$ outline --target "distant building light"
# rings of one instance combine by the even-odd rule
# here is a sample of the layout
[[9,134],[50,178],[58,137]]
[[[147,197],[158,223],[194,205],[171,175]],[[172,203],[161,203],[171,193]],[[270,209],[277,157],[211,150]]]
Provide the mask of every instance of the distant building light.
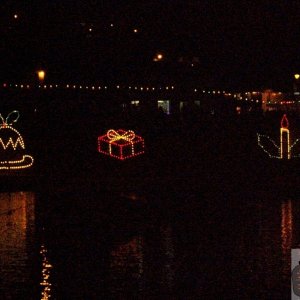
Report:
[[14,19],[18,19],[18,15],[16,14],[14,14]]
[[300,77],[300,74],[294,74],[294,77],[297,81]]
[[138,106],[140,101],[138,100],[132,100],[131,103],[131,105]]
[[170,114],[170,101],[168,100],[158,100],[157,102],[158,108],[161,108],[165,113]]

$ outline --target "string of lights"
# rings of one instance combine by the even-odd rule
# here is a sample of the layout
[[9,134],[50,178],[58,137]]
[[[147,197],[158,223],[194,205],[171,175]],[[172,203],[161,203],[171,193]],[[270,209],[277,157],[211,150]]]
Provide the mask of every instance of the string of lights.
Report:
[[[99,85],[69,84],[41,84],[37,85],[29,84],[24,84],[26,83],[21,84],[3,83],[2,88],[32,89],[68,89],[91,90],[97,91],[102,90],[120,90],[153,91],[162,90],[171,91],[176,89],[174,85],[160,86],[142,86],[132,85],[134,86],[128,85],[112,85],[114,86],[106,85]],[[207,90],[198,88],[194,88],[193,91],[196,93],[219,95],[232,96],[233,94],[225,91],[217,90]]]
[[[126,85],[118,84],[114,85],[84,84],[50,84],[52,83],[44,84],[43,81],[45,80],[39,80],[39,84],[13,83],[1,83],[0,88],[9,90],[11,89],[34,90],[75,90],[97,92],[119,91],[136,92],[168,92],[170,93],[178,90],[179,88],[174,85],[159,86],[141,85]],[[238,93],[228,92],[224,90],[211,89],[195,88],[191,88],[190,92],[198,95],[199,94],[210,96],[220,96],[224,97],[228,99],[232,99],[242,101],[260,103],[258,102],[263,102],[261,98],[263,92],[254,92]]]

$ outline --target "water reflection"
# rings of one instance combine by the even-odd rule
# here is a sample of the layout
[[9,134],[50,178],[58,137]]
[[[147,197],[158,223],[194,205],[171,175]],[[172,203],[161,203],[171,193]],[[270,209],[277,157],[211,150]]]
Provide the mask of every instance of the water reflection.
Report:
[[143,238],[139,236],[134,237],[128,242],[119,246],[111,252],[111,264],[110,262],[111,273],[116,284],[113,288],[113,292],[119,294],[124,291],[128,290],[128,287],[137,286],[139,290],[136,292],[141,292],[143,289],[144,258],[143,247]]
[[283,266],[283,271],[286,277],[286,279],[288,279],[290,272],[290,266],[291,250],[292,246],[293,228],[292,202],[291,200],[286,201],[288,202],[283,202],[281,206],[281,243],[282,253],[283,257],[282,258],[284,263]]
[[170,225],[166,225],[161,228],[162,242],[162,246],[165,256],[164,263],[163,278],[163,282],[164,284],[167,288],[170,293],[173,289],[175,273],[174,260],[175,256],[174,251],[174,247],[172,233],[172,229]]
[[[271,294],[276,299],[282,299],[290,287],[290,247],[299,247],[298,233],[300,226],[297,218],[300,208],[296,200],[283,200],[266,192],[255,194],[256,198],[250,195],[253,201],[241,201],[239,194],[225,204],[209,195],[198,206],[191,201],[187,204],[181,201],[179,205],[170,206],[167,214],[161,214],[161,207],[149,206],[148,210],[140,210],[148,205],[149,201],[144,201],[143,205],[128,205],[128,197],[122,197],[122,202],[117,202],[113,209],[99,208],[99,201],[84,201],[84,211],[81,196],[78,202],[61,197],[58,202],[40,201],[35,215],[35,193],[0,193],[0,299],[110,299],[217,299],[220,290],[226,299],[239,294],[239,299],[269,299]],[[177,218],[179,211],[181,218]]]
[[52,265],[51,265],[47,256],[47,249],[45,245],[41,245],[40,253],[42,257],[42,276],[40,284],[41,288],[42,286],[41,296],[41,300],[46,300],[51,298],[51,281],[50,277],[51,273]]
[[30,246],[35,228],[35,216],[34,212],[35,202],[35,194],[30,192],[16,192],[12,193],[0,193],[0,281],[0,299],[12,299],[17,298],[22,292],[22,297],[26,299],[26,288],[30,288],[32,271],[29,264],[31,252]]
[[284,256],[288,254],[289,256],[292,242],[293,219],[292,214],[292,204],[291,200],[287,200],[289,201],[287,202],[282,203],[281,208],[281,229],[282,247],[282,251]]

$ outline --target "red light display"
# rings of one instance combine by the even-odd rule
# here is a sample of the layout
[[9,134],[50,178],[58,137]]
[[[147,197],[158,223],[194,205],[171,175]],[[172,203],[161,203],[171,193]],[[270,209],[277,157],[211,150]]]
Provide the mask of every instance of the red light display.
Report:
[[286,114],[284,114],[281,120],[281,128],[288,129],[289,125],[289,124]]
[[108,130],[106,134],[98,137],[98,152],[105,154],[118,159],[123,160],[134,157],[140,155],[144,153],[144,139],[136,134],[131,130],[126,131],[122,129],[115,130],[111,129],[112,130]]

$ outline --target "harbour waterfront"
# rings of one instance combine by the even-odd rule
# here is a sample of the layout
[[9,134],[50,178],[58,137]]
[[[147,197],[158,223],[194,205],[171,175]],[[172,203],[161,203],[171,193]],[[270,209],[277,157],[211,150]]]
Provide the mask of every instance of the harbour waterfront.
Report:
[[293,283],[297,280],[299,245],[300,127],[300,20],[299,15],[300,1],[234,1],[125,1],[19,1],[3,0],[0,5],[1,64],[0,83],[0,300],[139,299],[143,300],[236,299],[289,299],[296,286],[291,284],[291,266]]

